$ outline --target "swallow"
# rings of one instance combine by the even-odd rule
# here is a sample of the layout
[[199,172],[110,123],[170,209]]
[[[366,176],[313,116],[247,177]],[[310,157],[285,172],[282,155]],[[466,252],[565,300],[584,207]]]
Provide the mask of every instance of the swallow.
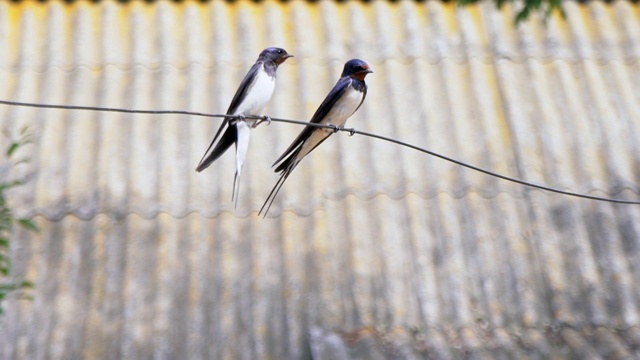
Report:
[[345,63],[341,77],[313,115],[310,123],[330,126],[333,128],[322,128],[311,125],[307,125],[303,130],[272,166],[277,166],[275,172],[280,173],[280,177],[260,210],[259,215],[264,211],[265,217],[278,193],[286,180],[302,159],[318,146],[332,134],[344,126],[348,118],[352,116],[361,106],[367,94],[367,86],[364,80],[367,75],[373,72],[367,63],[358,59],[353,59]]
[[250,130],[258,125],[264,120],[271,122],[267,116],[262,120],[244,119],[248,116],[261,116],[261,112],[270,100],[274,91],[276,78],[276,71],[280,65],[293,55],[289,54],[283,48],[271,47],[263,50],[255,63],[250,69],[243,79],[231,102],[226,114],[233,116],[225,118],[196,169],[197,172],[201,172],[208,167],[235,143],[236,149],[236,169],[233,186],[232,200],[237,207],[240,178],[247,153],[250,139]]

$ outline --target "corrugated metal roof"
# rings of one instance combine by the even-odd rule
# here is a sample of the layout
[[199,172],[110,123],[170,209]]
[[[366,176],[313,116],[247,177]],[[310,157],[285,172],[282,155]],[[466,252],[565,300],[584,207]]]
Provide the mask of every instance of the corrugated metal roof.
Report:
[[[546,193],[491,178],[414,151],[364,137],[337,133],[300,164],[281,192],[266,220],[255,215],[277,178],[269,166],[302,128],[277,122],[254,130],[237,212],[231,202],[233,158],[229,153],[200,175],[194,171],[220,120],[175,115],[153,116],[0,106],[0,126],[11,134],[28,125],[35,142],[19,151],[32,162],[18,166],[11,176],[28,178],[27,184],[11,193],[18,214],[32,216],[42,230],[37,236],[17,229],[13,252],[17,272],[36,282],[32,301],[10,300],[0,328],[0,357],[26,359],[51,358],[332,358],[518,358],[628,358],[640,356],[640,207],[602,203]],[[562,189],[624,199],[639,199],[640,65],[640,6],[628,2],[564,4],[568,18],[534,19],[514,28],[515,9],[508,6],[500,13],[489,2],[465,8],[434,2],[272,2],[44,3],[0,3],[0,100],[142,109],[180,109],[222,114],[243,76],[264,46],[281,46],[297,56],[279,68],[277,90],[265,113],[278,118],[308,119],[339,76],[344,61],[356,56],[373,67],[367,100],[347,126],[396,138],[496,172]]]

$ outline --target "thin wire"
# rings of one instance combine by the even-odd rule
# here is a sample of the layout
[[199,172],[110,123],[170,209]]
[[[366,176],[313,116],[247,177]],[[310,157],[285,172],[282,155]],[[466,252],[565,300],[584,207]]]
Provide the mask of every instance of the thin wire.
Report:
[[113,108],[99,107],[85,106],[63,105],[44,104],[19,102],[0,100],[0,104],[16,106],[56,109],[73,110],[79,110],[100,111],[122,113],[147,114],[170,114],[187,115],[216,118],[231,118],[236,117],[231,115],[211,114],[206,113],[176,110],[139,110],[131,109]]
[[[408,143],[380,135],[357,130],[353,128],[343,128],[331,125],[326,125],[296,120],[268,117],[246,116],[246,118],[268,120],[285,123],[331,129],[335,132],[341,131],[348,132],[351,137],[356,134],[385,141],[419,151],[484,174],[522,185],[546,191],[574,197],[619,204],[640,205],[640,201],[633,201],[614,199],[594,196],[561,190],[521,180],[503,175],[468,164],[463,162]],[[231,115],[215,114],[177,110],[143,110],[99,107],[85,106],[61,105],[31,103],[0,100],[0,104],[27,107],[72,110],[102,111],[122,113],[145,114],[172,114],[196,116],[214,118],[235,118]]]
[[600,201],[622,204],[627,204],[640,205],[640,201],[631,201],[607,198],[600,197],[577,193],[561,190],[516,179],[474,166],[419,147],[390,138],[379,135],[356,130],[354,129],[344,129],[344,131],[348,131],[352,134],[358,134],[386,141],[400,145],[428,154],[467,168],[495,177],[508,181],[527,186],[539,189],[564,195]]

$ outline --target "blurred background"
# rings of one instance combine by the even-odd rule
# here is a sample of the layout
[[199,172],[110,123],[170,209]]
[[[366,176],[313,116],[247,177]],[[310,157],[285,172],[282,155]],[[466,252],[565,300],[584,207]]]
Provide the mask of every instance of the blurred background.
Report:
[[[254,129],[236,210],[231,200],[235,158],[231,150],[201,174],[194,170],[222,120],[182,115],[150,115],[47,109],[0,105],[0,164],[10,164],[5,151],[26,126],[32,140],[13,154],[30,161],[0,168],[0,181],[25,180],[7,193],[15,216],[32,220],[39,232],[16,226],[11,233],[12,278],[30,280],[34,287],[7,297],[0,320],[0,359],[179,359],[268,359],[629,358],[640,357],[640,206],[604,203],[549,193],[500,180],[407,148],[358,135],[336,133],[302,162],[283,187],[266,220],[256,214],[278,177],[270,166],[302,129],[299,125],[276,123]],[[0,100],[117,108],[224,113],[241,80],[264,47],[280,46],[296,56],[279,67],[276,90],[265,115],[307,121],[337,80],[347,59],[361,58],[372,66],[367,99],[346,126],[394,138],[502,174],[568,191],[627,200],[640,200],[640,5],[625,1],[564,2],[565,20],[555,11],[546,20],[539,12],[515,26],[519,3],[497,9],[492,1],[460,7],[452,2],[275,2],[22,2],[0,2]]]

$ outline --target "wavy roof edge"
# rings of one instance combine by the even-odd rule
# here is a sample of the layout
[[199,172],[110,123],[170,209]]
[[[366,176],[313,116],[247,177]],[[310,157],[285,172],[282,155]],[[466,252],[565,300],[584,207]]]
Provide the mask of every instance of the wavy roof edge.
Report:
[[[164,214],[176,219],[183,219],[196,215],[208,219],[215,219],[227,214],[239,218],[249,218],[257,215],[259,208],[235,210],[230,202],[224,206],[218,207],[216,211],[207,211],[204,206],[191,206],[181,210],[176,210],[166,206],[158,206],[151,208],[139,206],[106,207],[92,206],[54,206],[43,208],[32,208],[27,211],[18,207],[18,216],[28,218],[41,217],[49,221],[59,221],[69,215],[85,221],[90,221],[101,215],[107,216],[117,219],[122,219],[134,215],[147,220],[152,220]],[[485,191],[469,191],[461,192],[441,191],[433,192],[427,195],[416,192],[401,192],[395,193],[377,192],[363,196],[357,193],[348,193],[335,197],[322,196],[322,201],[313,203],[305,207],[275,207],[269,213],[269,217],[277,217],[286,213],[302,217],[310,217],[315,214],[327,211],[326,207],[321,204],[326,201],[338,203],[348,198],[363,202],[369,202],[377,200],[386,201],[402,201],[412,197],[425,201],[431,201],[441,197],[458,200],[468,199],[473,196],[477,196],[479,200],[493,200],[503,197],[513,200],[522,201],[531,201],[532,194],[543,194],[547,196],[552,196],[569,201],[581,201],[604,204],[615,206],[635,206],[631,204],[617,204],[613,202],[585,199],[545,191],[538,189],[525,189],[522,193],[514,194],[504,190],[500,190],[489,193]],[[584,195],[604,197],[609,196],[611,200],[634,201],[640,200],[629,198],[629,194],[640,194],[629,187],[615,192],[607,193],[597,189],[588,190]],[[627,194],[623,197],[618,195]]]
[[[457,65],[463,65],[475,61],[488,65],[495,64],[499,61],[507,61],[514,64],[521,64],[533,60],[542,60],[539,62],[545,65],[561,62],[571,65],[578,65],[588,63],[600,66],[604,66],[613,63],[619,63],[626,66],[634,66],[640,62],[640,56],[622,59],[618,58],[601,59],[558,57],[537,57],[533,56],[517,57],[508,56],[494,57],[442,57],[437,59],[420,57],[408,57],[369,60],[368,63],[375,65],[383,65],[389,62],[395,62],[402,65],[412,65],[421,60],[430,65],[437,65],[449,61]],[[44,66],[19,65],[9,67],[0,65],[0,71],[11,74],[19,73],[25,70],[42,73],[52,70],[57,70],[67,73],[72,73],[82,70],[100,71],[110,67],[123,71],[130,71],[140,67],[151,71],[160,70],[167,67],[178,70],[187,69],[192,66],[197,65],[204,69],[210,70],[221,65],[245,69],[244,61],[233,62],[225,61],[206,63],[195,61],[176,65],[175,63],[159,62],[151,64],[145,63],[126,63],[76,64],[72,66],[61,64],[52,64]],[[331,63],[342,63],[342,59],[334,58],[315,58],[308,57],[299,59],[304,59],[311,62],[315,65],[325,65]]]

